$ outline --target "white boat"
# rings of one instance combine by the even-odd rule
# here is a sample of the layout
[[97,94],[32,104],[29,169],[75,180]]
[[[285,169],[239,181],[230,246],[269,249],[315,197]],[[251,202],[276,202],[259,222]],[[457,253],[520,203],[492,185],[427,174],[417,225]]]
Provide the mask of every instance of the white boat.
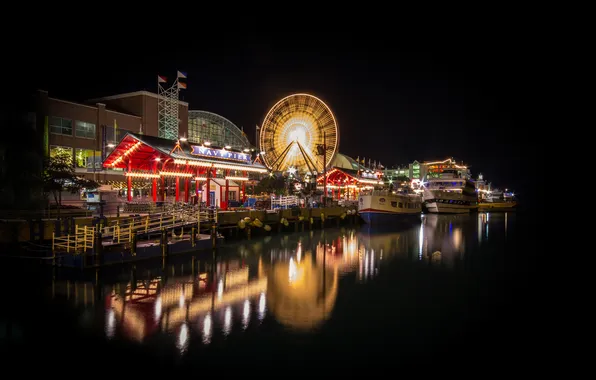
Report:
[[363,192],[359,195],[358,212],[365,222],[369,224],[390,224],[402,222],[419,221],[422,210],[422,200],[419,195],[411,194],[395,194],[391,191],[387,190],[369,190]]
[[444,170],[438,178],[433,178],[424,183],[423,196],[424,204],[429,213],[467,213],[478,210],[478,197],[476,191],[474,182],[460,175],[454,170]]

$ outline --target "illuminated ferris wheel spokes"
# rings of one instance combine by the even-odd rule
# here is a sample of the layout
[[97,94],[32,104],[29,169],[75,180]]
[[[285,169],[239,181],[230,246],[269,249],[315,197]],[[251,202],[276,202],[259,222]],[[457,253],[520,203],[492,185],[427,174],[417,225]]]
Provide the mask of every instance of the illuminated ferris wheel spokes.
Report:
[[[264,161],[269,168],[276,171],[285,171],[289,167],[295,167],[300,172],[311,172],[322,172],[324,167],[329,165],[336,154],[339,141],[339,132],[335,118],[328,106],[319,99],[311,95],[305,94],[294,94],[282,99],[271,108],[264,120],[259,138],[260,150],[265,151]],[[320,156],[317,147],[323,144],[325,138],[328,149]]]
[[[312,175],[317,175],[317,164],[313,161],[312,156],[312,151],[309,155],[309,151],[301,144],[299,140],[294,140],[289,144],[279,157],[274,161],[270,167],[274,171],[279,171],[281,167],[287,167],[295,169],[294,162],[290,162],[288,159],[292,153],[293,150],[298,150],[301,157],[304,161],[309,173]],[[318,159],[316,163],[319,163]]]

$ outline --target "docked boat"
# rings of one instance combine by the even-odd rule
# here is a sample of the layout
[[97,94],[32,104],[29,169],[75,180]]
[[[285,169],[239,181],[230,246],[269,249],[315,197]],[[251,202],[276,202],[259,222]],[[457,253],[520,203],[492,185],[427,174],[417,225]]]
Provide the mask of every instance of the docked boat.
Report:
[[497,212],[514,211],[517,206],[517,201],[491,201],[489,202],[480,202],[478,205],[478,212]]
[[437,178],[433,178],[424,183],[423,194],[423,202],[428,212],[433,213],[467,213],[478,210],[478,198],[474,182],[458,173],[456,170],[444,170]]
[[421,205],[422,201],[419,195],[413,194],[404,194],[394,193],[388,190],[369,190],[363,192],[359,195],[358,212],[365,222],[372,225],[379,224],[391,224],[403,222],[419,221],[422,210]]
[[483,212],[497,212],[514,211],[517,206],[517,202],[512,192],[504,192],[499,189],[494,189],[483,193],[479,200],[478,211]]

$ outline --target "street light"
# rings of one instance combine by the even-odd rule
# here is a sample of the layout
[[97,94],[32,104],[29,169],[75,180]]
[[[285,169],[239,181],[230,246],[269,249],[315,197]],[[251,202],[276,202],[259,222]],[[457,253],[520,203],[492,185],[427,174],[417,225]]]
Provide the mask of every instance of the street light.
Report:
[[327,181],[326,174],[326,152],[331,148],[326,146],[326,134],[327,133],[323,132],[323,144],[317,144],[317,151],[318,155],[322,155],[323,157],[323,182],[324,186],[323,203],[325,207],[327,202],[326,200],[327,196],[326,185]]

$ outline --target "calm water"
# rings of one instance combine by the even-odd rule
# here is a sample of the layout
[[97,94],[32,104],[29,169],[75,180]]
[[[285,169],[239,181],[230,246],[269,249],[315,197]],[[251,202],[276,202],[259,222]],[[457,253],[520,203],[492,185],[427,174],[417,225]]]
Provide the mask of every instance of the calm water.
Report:
[[505,343],[512,354],[524,340],[525,310],[523,301],[526,297],[524,239],[529,232],[521,216],[514,213],[485,213],[469,215],[425,215],[418,226],[398,231],[374,231],[365,227],[324,230],[268,237],[232,243],[214,255],[207,253],[122,267],[116,267],[89,274],[30,270],[26,275],[14,275],[17,268],[4,266],[2,324],[0,332],[7,355],[67,366],[86,366],[88,370],[102,371],[122,366],[133,372],[167,367],[208,369],[217,362],[220,371],[233,368],[265,368],[283,365],[298,371],[307,367],[337,366],[336,371],[371,368],[452,363],[474,357],[475,363],[498,361],[504,366],[515,358],[514,354],[504,356],[500,348]]

